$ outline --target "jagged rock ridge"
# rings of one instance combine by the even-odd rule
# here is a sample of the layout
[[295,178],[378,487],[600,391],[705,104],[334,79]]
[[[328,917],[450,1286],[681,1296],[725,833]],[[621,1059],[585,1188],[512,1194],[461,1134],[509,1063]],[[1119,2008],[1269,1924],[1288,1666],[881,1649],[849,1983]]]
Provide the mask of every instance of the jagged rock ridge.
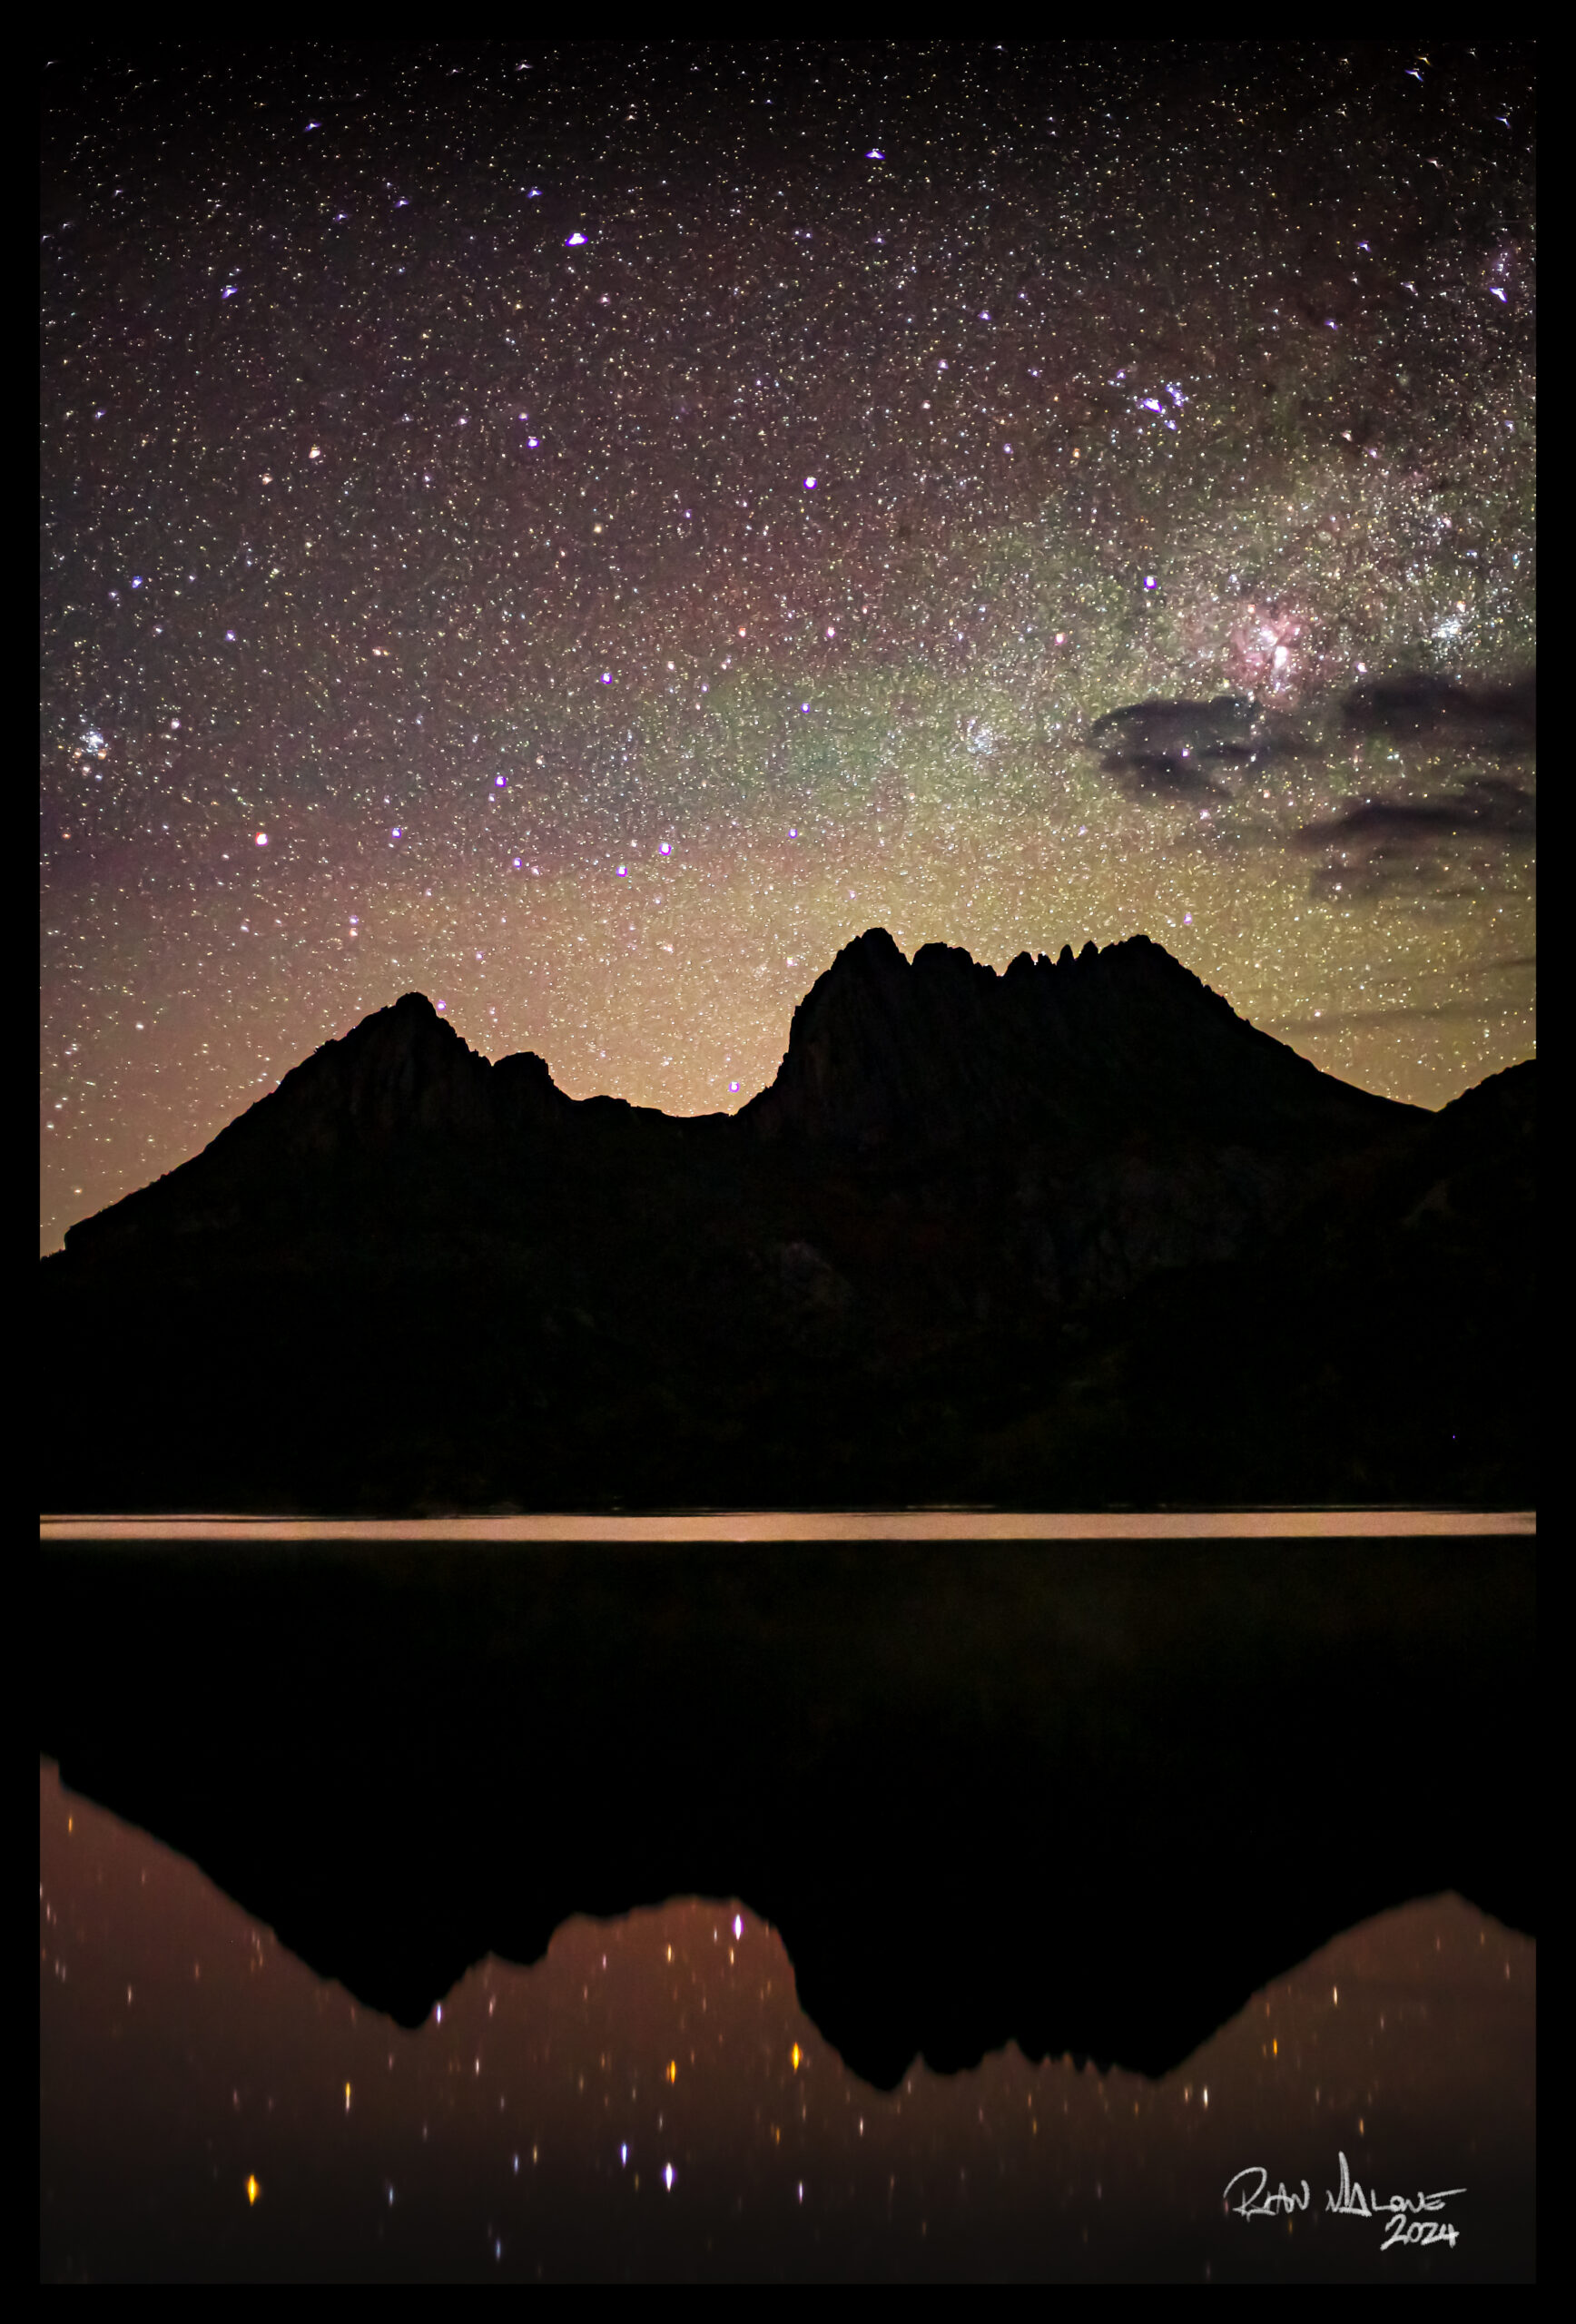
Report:
[[846,947],[794,1013],[787,1055],[773,1085],[743,1111],[764,1136],[829,1139],[870,1148],[901,1139],[950,1144],[1034,1122],[1062,1133],[1167,1125],[1187,1135],[1328,1121],[1371,1128],[1406,1110],[1335,1080],[1236,1016],[1230,1006],[1147,937],[1038,960],[1021,952],[1000,977],[960,949],[929,943],[909,962],[886,931],[875,928]]
[[[875,928],[844,948],[793,1014],[787,1053],[773,1084],[741,1110],[732,1141],[843,1147],[872,1157],[913,1154],[1035,1129],[1067,1151],[1102,1147],[1136,1133],[1260,1147],[1287,1133],[1365,1137],[1414,1111],[1341,1083],[1236,1017],[1228,1005],[1146,937],[1050,960],[1021,953],[1000,977],[960,949],[928,944],[909,962],[886,931]],[[421,1136],[470,1145],[520,1142],[623,1116],[651,1128],[674,1119],[609,1098],[574,1102],[557,1089],[542,1058],[526,1051],[492,1063],[471,1049],[424,995],[413,991],[314,1052],[187,1165],[67,1233],[71,1251],[141,1235],[186,1204],[190,1228],[222,1187],[236,1199],[250,1176],[290,1177]],[[700,1118],[720,1130],[727,1117]]]
[[572,1102],[531,1054],[488,1064],[417,993],[325,1045],[183,1167],[77,1227],[44,1269],[45,1339],[64,1374],[87,1344],[111,1389],[90,1433],[65,1404],[45,1444],[54,1505],[548,1506],[591,1502],[1093,1500],[1220,1494],[1236,1472],[1271,1500],[1430,1492],[1522,1461],[1525,1434],[1500,1376],[1470,1413],[1451,1353],[1461,1334],[1484,1346],[1523,1329],[1531,1293],[1532,1065],[1514,1068],[1435,1116],[1351,1089],[1261,1033],[1147,939],[992,971],[939,944],[908,961],[882,930],[848,945],[799,1007],[775,1082],[738,1113],[680,1119],[605,1098]]

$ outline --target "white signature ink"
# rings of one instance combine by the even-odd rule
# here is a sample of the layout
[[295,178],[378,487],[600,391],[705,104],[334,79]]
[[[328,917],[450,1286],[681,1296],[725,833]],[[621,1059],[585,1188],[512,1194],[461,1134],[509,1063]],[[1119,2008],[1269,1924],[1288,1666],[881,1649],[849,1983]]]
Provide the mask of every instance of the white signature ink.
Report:
[[1267,2173],[1261,2166],[1254,2166],[1236,2173],[1223,2192],[1227,2211],[1233,2208],[1229,2200],[1233,2190],[1241,2181],[1256,2181],[1256,2185],[1245,2189],[1236,2207],[1243,2218],[1273,2217],[1281,2213],[1307,2210],[1311,2199],[1308,2183],[1305,2179],[1301,2181],[1302,2194],[1287,2193],[1284,2181],[1275,2191],[1266,2195]]
[[[1388,2228],[1380,2250],[1442,2242],[1454,2248],[1460,2230],[1452,2223],[1436,2216],[1449,2196],[1466,2192],[1465,2187],[1453,2187],[1408,2197],[1398,2193],[1382,2201],[1371,2189],[1366,2195],[1360,2183],[1353,2181],[1345,2152],[1339,2151],[1340,2191],[1325,2190],[1325,2211],[1335,2215],[1386,2221]],[[1235,2209],[1243,2219],[1271,2218],[1307,2211],[1312,2198],[1307,2180],[1300,2181],[1300,2192],[1287,2190],[1284,2181],[1269,2191],[1267,2171],[1261,2166],[1252,2166],[1235,2174],[1225,2188],[1223,2200],[1227,2212]],[[1242,2190],[1235,2204],[1231,2200],[1234,2188]]]

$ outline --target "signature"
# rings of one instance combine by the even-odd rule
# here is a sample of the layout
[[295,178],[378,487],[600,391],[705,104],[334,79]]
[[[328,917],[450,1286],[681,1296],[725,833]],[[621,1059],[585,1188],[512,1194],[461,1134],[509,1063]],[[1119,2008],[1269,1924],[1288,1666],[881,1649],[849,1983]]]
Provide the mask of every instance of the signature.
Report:
[[[1325,2191],[1325,2212],[1388,2221],[1381,2250],[1440,2242],[1454,2247],[1460,2232],[1453,2223],[1437,2216],[1448,2197],[1467,2191],[1461,2186],[1410,2196],[1395,2194],[1383,2200],[1353,2180],[1345,2153],[1339,2152],[1340,2189]],[[1308,2211],[1312,2200],[1307,2180],[1299,2181],[1300,2192],[1287,2189],[1284,2181],[1270,2191],[1267,2171],[1259,2165],[1236,2172],[1226,2187],[1223,2200],[1227,2212],[1235,2209],[1243,2219],[1274,2218]],[[1233,2203],[1233,2190],[1241,2191]]]

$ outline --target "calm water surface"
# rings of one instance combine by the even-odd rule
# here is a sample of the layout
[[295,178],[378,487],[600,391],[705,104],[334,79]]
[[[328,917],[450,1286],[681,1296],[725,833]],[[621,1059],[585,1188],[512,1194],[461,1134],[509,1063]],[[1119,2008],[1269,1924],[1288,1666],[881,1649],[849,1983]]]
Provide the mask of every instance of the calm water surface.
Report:
[[[1159,2082],[1002,2051],[951,2077],[917,2067],[891,2095],[860,2083],[797,2006],[793,1965],[775,1933],[734,1900],[682,1899],[613,1921],[571,1920],[532,1969],[483,1962],[417,2032],[404,2033],[310,1972],[182,1858],[65,1790],[49,1763],[40,1768],[41,2270],[44,2280],[182,2279],[949,2278],[1385,2280],[1529,2277],[1533,2261],[1535,1946],[1450,1896],[1413,1904],[1354,1929],[1266,1990],[1183,2066]],[[1384,2252],[1388,2220],[1328,2211],[1342,2155],[1368,2199],[1459,2188],[1440,2206],[1458,2241]],[[1222,2201],[1232,2175],[1256,2164],[1311,2205],[1287,2218],[1241,2217]]]
[[[1453,1894],[1413,1896],[1286,1966],[1159,2078],[1006,2048],[956,2073],[913,2063],[888,2091],[862,2081],[799,2003],[794,1963],[779,1931],[739,1896],[678,1895],[614,1918],[547,1918],[533,1967],[465,1952],[402,2027],[308,1965],[187,1857],[68,1788],[50,1758],[40,1763],[41,2275],[44,2280],[1531,2280],[1535,2270],[1535,1944]],[[193,1768],[202,1832],[259,1881],[258,1834],[283,1833],[285,1858],[267,1877],[301,1910],[291,1863],[343,1890],[390,1845],[441,1873],[448,1835],[468,1869],[546,1864],[552,1787],[576,1787],[592,1841],[626,1787],[674,1845],[744,1750],[760,1776],[837,1742],[835,1721],[862,1687],[852,1777],[877,1781],[889,1715],[959,1717],[1006,1842],[1002,1857],[912,1827],[960,1897],[910,1882],[834,1889],[820,1953],[906,1965],[964,1998],[1011,1946],[1031,1965],[1099,1876],[1079,1846],[1044,1842],[1059,1780],[1009,1718],[993,1744],[968,1724],[997,1689],[1025,1715],[1076,1681],[1118,1747],[1179,1657],[1175,1747],[1290,1633],[1311,1669],[1361,1607],[1423,1665],[1415,1718],[1349,1689],[1296,1788],[1250,1748],[1188,1800],[1189,1842],[1121,1908],[1143,1991],[1209,1926],[1201,1974],[1290,1849],[1336,1895],[1353,1851],[1399,1864],[1408,1803],[1364,1777],[1502,1758],[1498,1714],[1463,1755],[1430,1659],[1498,1627],[1502,1589],[1526,1589],[1531,1513],[1292,1511],[1076,1516],[942,1511],[414,1521],[46,1519],[50,1695],[91,1757],[96,1703],[107,1706],[103,1797],[118,1797],[126,1746],[163,1738],[140,1780],[170,1814],[193,1812],[176,1768]],[[365,1968],[418,1897],[414,1873],[382,1883],[349,1949]],[[1394,2245],[1389,2202],[1433,2196],[1453,2239]],[[766,1869],[826,1835],[775,1823],[769,1782],[758,1790]],[[621,1902],[684,1886],[659,1867],[648,1886],[630,1825]],[[1466,1818],[1504,1824],[1522,1745],[1502,1776]],[[1244,2218],[1256,2169],[1298,2208]],[[1371,2213],[1331,2211],[1343,2160]],[[1326,1768],[1351,1789],[1350,1818],[1319,1805]],[[735,1664],[743,1676],[715,1725],[706,1690]],[[446,1566],[377,1542],[456,1545]],[[886,1542],[849,1566],[834,1545]],[[478,1550],[528,1543],[505,1568]],[[524,1737],[512,1775],[497,1738]],[[658,1563],[622,1551],[671,1543]]]
[[1536,1512],[1348,1509],[1058,1512],[928,1509],[883,1512],[760,1512],[693,1511],[636,1515],[579,1513],[373,1519],[191,1514],[162,1516],[46,1516],[40,1521],[43,1541],[389,1541],[708,1543],[748,1542],[1189,1541],[1512,1537],[1535,1534]]

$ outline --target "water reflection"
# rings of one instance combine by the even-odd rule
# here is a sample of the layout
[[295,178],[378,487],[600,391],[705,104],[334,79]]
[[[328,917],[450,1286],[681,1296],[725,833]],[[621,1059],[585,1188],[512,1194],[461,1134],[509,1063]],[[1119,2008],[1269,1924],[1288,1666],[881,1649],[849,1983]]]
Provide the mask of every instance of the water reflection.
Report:
[[1314,1508],[1052,1512],[941,1508],[877,1511],[679,1511],[640,1514],[559,1512],[379,1519],[206,1514],[46,1516],[40,1521],[43,1542],[240,1542],[575,1543],[670,1545],[876,1542],[1193,1541],[1532,1537],[1536,1531],[1536,1512],[1418,1509]]
[[[65,1789],[49,1763],[41,1768],[41,2272],[45,2279],[1073,2278],[1527,2278],[1533,2270],[1535,1946],[1451,1896],[1404,1906],[1360,1926],[1266,1988],[1178,2070],[1158,2081],[1000,2052],[955,2076],[916,2068],[889,2094],[859,2082],[799,2008],[792,1965],[776,1933],[737,1903],[680,1901],[611,1921],[570,1920],[526,1971],[488,1959],[465,1977],[425,2025],[409,2034],[314,1974],[182,1858]],[[1382,2254],[1379,2222],[1324,2214],[1339,2153],[1377,2193],[1453,2186],[1457,2245]],[[1257,2162],[1276,2183],[1312,2182],[1312,2208],[1289,2222],[1226,2215],[1221,2194],[1233,2173]]]

